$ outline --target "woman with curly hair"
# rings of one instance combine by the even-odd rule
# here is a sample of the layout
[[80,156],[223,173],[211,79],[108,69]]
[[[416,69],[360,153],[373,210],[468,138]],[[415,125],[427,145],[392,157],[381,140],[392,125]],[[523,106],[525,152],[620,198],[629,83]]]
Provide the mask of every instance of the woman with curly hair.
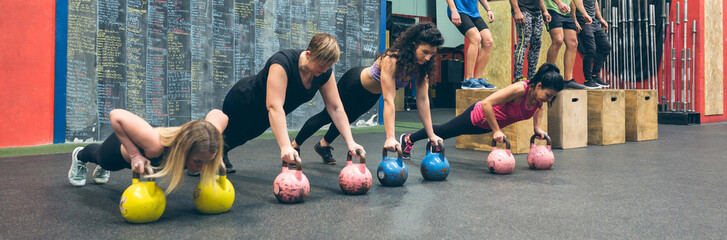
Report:
[[[383,113],[386,136],[384,147],[389,151],[394,151],[401,146],[396,138],[394,129],[395,113],[394,99],[396,94],[396,88],[408,86],[412,82],[416,85],[417,107],[419,115],[430,140],[436,143],[440,138],[433,133],[428,94],[429,88],[429,78],[434,72],[435,55],[438,47],[444,43],[441,33],[433,23],[420,23],[406,29],[396,40],[392,46],[381,53],[370,67],[364,66],[353,68],[347,71],[338,82],[337,86],[348,119],[352,122],[372,107],[383,94],[384,108]],[[331,118],[325,110],[307,120],[291,145],[299,151],[300,147],[306,139],[323,126],[331,122]],[[332,125],[328,130],[323,139],[314,146],[314,150],[320,155],[325,163],[331,165],[336,163],[331,153],[332,147],[329,146],[339,134],[337,126]]]

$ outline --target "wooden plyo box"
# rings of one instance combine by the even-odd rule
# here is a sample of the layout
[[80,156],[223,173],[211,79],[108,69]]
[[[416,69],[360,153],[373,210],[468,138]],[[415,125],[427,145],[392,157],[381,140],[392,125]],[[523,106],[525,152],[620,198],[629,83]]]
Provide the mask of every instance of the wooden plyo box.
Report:
[[588,145],[605,145],[616,144],[625,142],[625,90],[600,89],[598,90],[587,90],[588,98],[587,102],[588,114]]
[[552,147],[565,149],[574,148],[586,147],[588,143],[588,113],[587,111],[588,97],[587,91],[581,90],[563,90],[558,93],[552,105],[548,111],[548,133],[552,141]]
[[637,141],[654,140],[658,138],[658,99],[656,90],[626,90],[625,94],[625,118],[626,140],[631,141]]
[[[534,134],[533,129],[533,118],[521,121],[501,129],[511,143],[511,149],[513,154],[527,153],[530,149],[530,137]],[[492,94],[497,90],[468,90],[458,89],[456,92],[456,115],[459,115],[476,102],[481,101]],[[480,151],[491,151],[492,133],[473,135],[463,135],[456,137],[456,147],[462,149],[472,149]],[[547,104],[544,104],[544,110],[541,122],[541,129],[547,129],[548,125]],[[536,144],[541,145],[545,145],[545,140],[536,140]],[[500,144],[498,146],[504,149],[504,145]]]

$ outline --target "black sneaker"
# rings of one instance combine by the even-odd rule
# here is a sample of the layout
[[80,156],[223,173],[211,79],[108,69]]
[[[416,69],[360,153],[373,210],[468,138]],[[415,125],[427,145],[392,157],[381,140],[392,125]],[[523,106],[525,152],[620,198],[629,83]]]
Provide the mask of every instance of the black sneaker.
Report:
[[597,89],[601,88],[601,85],[592,80],[584,82],[584,84],[585,88],[590,89]]
[[314,146],[314,150],[321,156],[324,163],[330,165],[335,165],[336,161],[333,157],[331,152],[334,148],[330,146],[325,146],[325,147],[320,145],[320,141]]
[[565,88],[578,89],[584,89],[587,87],[576,82],[574,81],[576,80],[572,79],[568,81],[565,81]]
[[223,162],[225,165],[226,169],[226,173],[235,173],[236,171],[233,167],[233,165],[231,164],[229,159],[227,155],[225,155],[227,154],[223,155]]
[[609,87],[610,85],[604,82],[603,81],[601,78],[597,76],[593,76],[592,79],[592,81],[594,81],[599,85],[603,87]]
[[402,156],[403,160],[410,160],[411,158],[411,150],[413,146],[413,144],[409,139],[410,134],[403,134],[401,135],[400,136],[400,141],[402,152]]
[[511,83],[517,83],[518,82],[527,80],[527,78],[523,77],[521,78],[516,79]]

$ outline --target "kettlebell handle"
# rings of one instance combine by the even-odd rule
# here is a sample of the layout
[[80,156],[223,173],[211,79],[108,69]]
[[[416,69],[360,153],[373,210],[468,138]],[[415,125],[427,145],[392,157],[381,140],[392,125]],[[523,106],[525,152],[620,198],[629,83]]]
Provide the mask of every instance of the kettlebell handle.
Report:
[[[439,140],[438,143],[438,145],[440,149],[439,153],[440,153],[443,158],[445,155],[445,150],[444,146],[443,141]],[[430,151],[430,152],[434,152],[431,145],[431,141],[428,141],[427,144],[426,149]]]
[[[136,182],[140,181],[141,177],[141,174],[132,171],[132,183],[136,183]],[[146,171],[147,169],[148,174],[152,174],[154,173],[153,168],[152,168],[149,166],[145,167]],[[146,178],[146,180],[151,182],[155,182],[155,178]]]
[[[551,146],[551,137],[550,139],[549,135],[545,134],[545,139],[547,143],[548,146]],[[533,134],[533,136],[531,136],[530,143],[533,144],[535,139],[538,135],[539,134]]]
[[[361,164],[365,164],[366,162],[366,158],[362,156],[361,155],[361,151],[359,150],[357,150],[357,154],[359,155],[359,161]],[[352,157],[353,157],[349,151],[347,154],[347,161],[352,161]]]
[[[402,151],[399,145],[397,148],[398,158],[400,159],[404,158],[403,157]],[[383,148],[382,153],[383,157],[386,158],[388,152],[386,148]]]
[[[297,156],[296,155],[295,162],[296,160],[295,165],[296,170],[301,171],[302,169],[302,163],[299,157]],[[290,167],[290,164],[284,161],[282,161],[282,167]]]
[[[509,140],[505,136],[504,140],[506,144],[506,147],[508,150],[511,149],[511,145]],[[492,139],[492,145],[491,145],[493,148],[497,146],[496,145],[497,143],[495,139]]]

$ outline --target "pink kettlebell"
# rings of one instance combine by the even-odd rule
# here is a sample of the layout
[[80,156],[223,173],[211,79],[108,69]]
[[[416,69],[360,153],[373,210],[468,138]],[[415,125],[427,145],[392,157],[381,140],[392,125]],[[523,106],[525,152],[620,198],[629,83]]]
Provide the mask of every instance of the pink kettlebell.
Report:
[[278,175],[274,181],[274,195],[281,203],[299,203],[304,201],[308,195],[310,190],[309,182],[306,176],[302,172],[302,163],[298,157],[296,157],[295,169],[289,169],[290,165],[284,161],[282,165],[282,172]]
[[[359,195],[366,194],[370,188],[372,184],[372,174],[366,166],[366,159],[362,155],[359,159],[359,163],[353,163],[350,151],[347,155],[347,161],[346,166],[341,171],[339,175],[339,185],[342,191],[347,194],[355,195]],[[360,157],[360,152],[357,152],[359,155]]]
[[488,156],[487,160],[487,164],[489,169],[492,173],[501,174],[510,174],[514,170],[515,164],[515,159],[511,152],[511,146],[509,141],[507,138],[503,138],[506,144],[507,149],[498,149],[496,146],[496,142],[493,138],[492,143],[492,150]]
[[534,140],[539,135],[535,134],[530,138],[530,151],[528,152],[527,159],[528,166],[532,169],[545,170],[551,168],[554,163],[554,155],[551,149],[551,140],[549,136],[545,134],[545,139],[548,145],[544,146],[540,145],[535,145]]

